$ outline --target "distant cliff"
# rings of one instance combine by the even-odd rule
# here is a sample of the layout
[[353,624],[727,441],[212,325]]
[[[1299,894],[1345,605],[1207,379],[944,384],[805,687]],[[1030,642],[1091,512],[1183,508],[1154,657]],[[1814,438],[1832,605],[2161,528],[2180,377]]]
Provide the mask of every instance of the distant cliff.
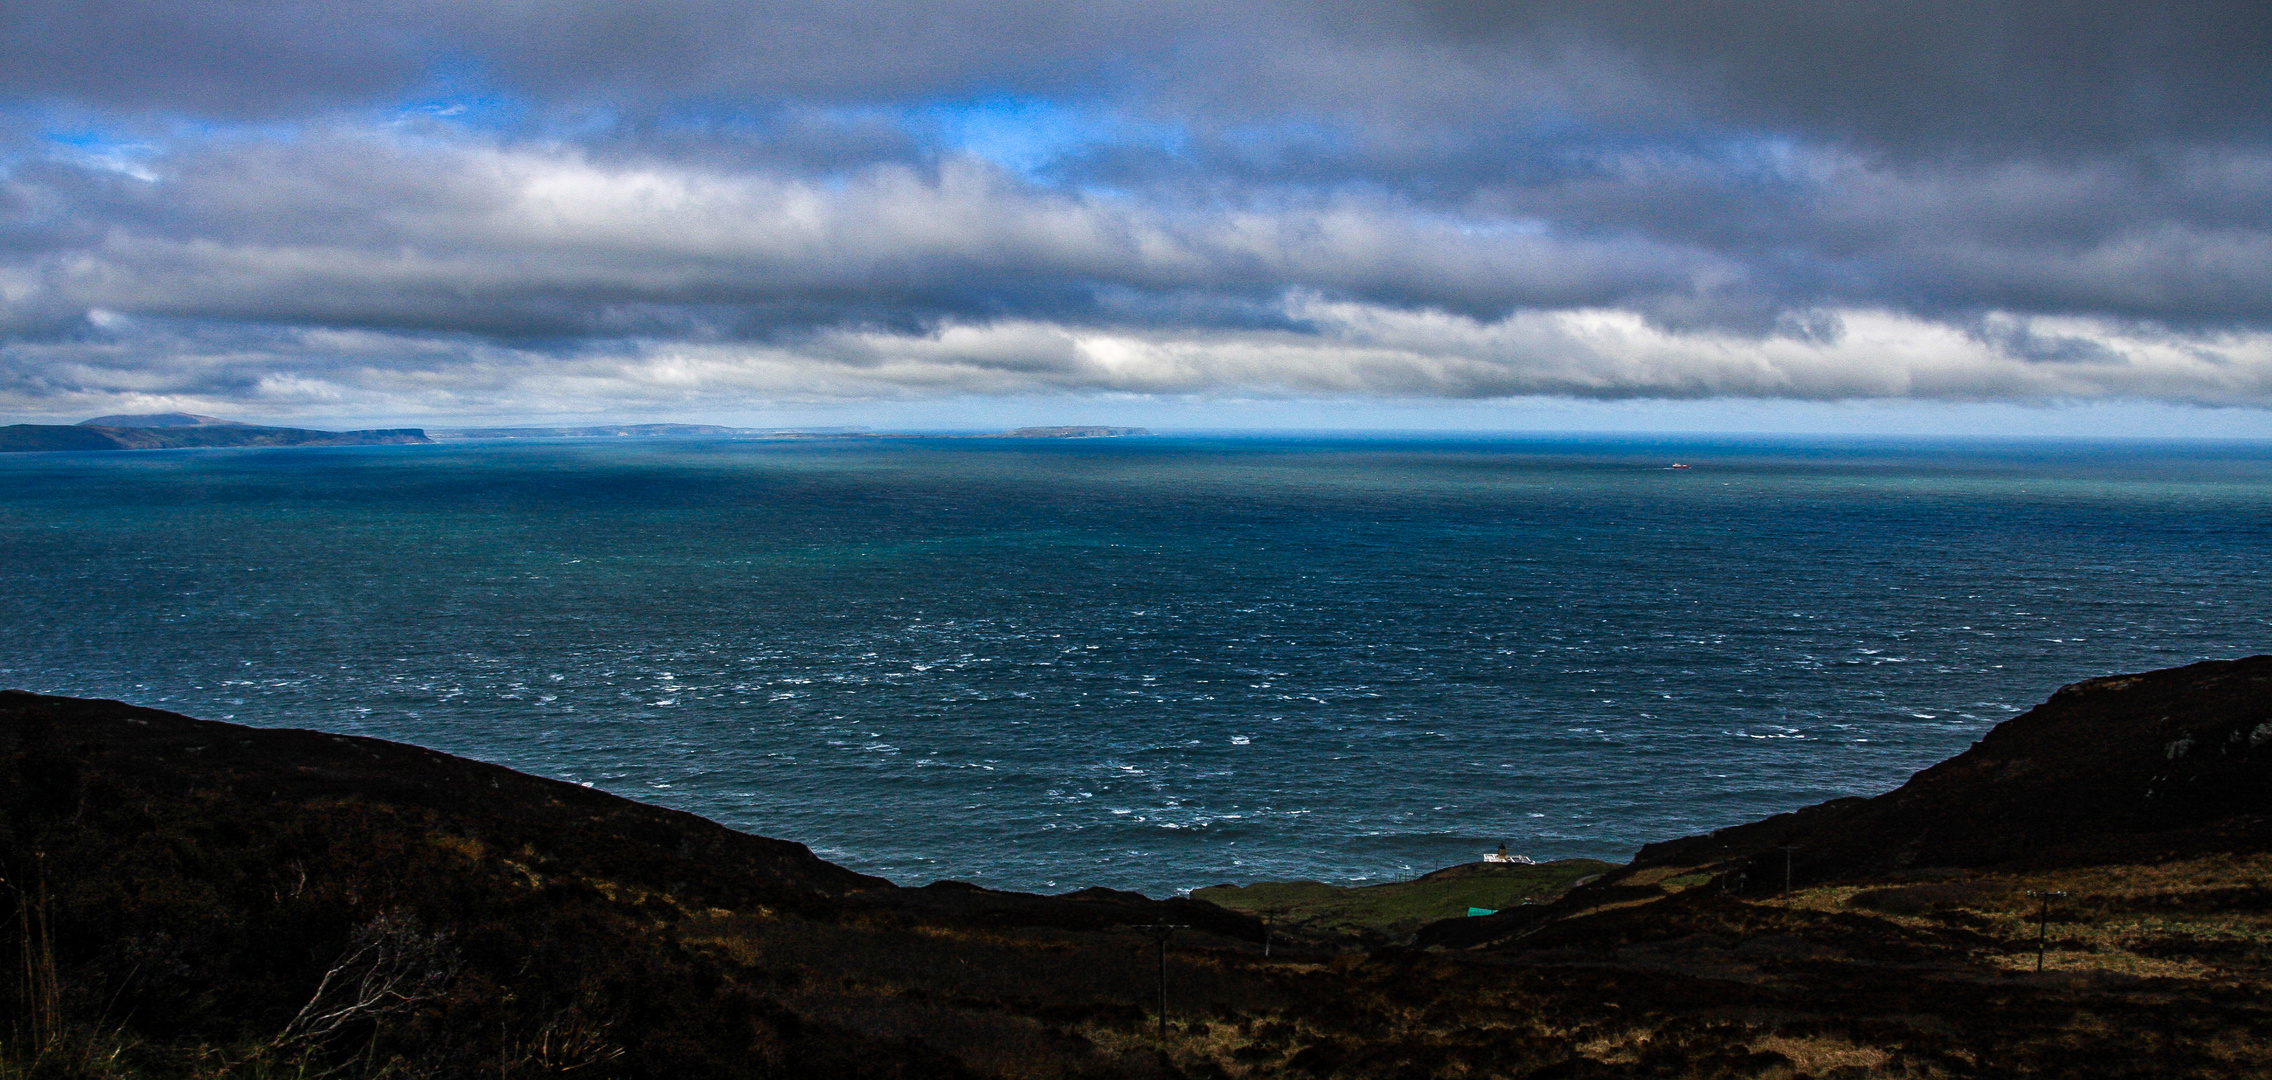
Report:
[[[89,422],[76,425],[0,425],[0,452],[85,451],[217,447],[328,446],[410,444],[431,442],[422,429],[412,428],[351,431],[343,432],[250,425],[199,417],[188,423],[106,425]],[[128,421],[163,419],[190,414],[161,414],[156,417],[104,417],[99,420]]]

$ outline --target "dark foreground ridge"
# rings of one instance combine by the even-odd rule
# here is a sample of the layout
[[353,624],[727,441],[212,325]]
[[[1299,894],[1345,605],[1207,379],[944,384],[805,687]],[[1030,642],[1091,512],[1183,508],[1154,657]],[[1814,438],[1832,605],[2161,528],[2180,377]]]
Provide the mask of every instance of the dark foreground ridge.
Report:
[[[2085,681],[2062,688],[2046,702],[1998,726],[1966,752],[1916,774],[1906,785],[1878,797],[1840,799],[1747,825],[1645,846],[1630,865],[1568,895],[1548,917],[1661,889],[1659,881],[1706,878],[1725,891],[1741,879],[1747,890],[1845,883],[1959,880],[1994,871],[2024,873],[2099,866],[2166,865],[2223,853],[2272,851],[2272,655]],[[1438,926],[1423,937],[1428,944],[1473,945],[1519,935],[1539,923],[1540,915],[1511,912],[1504,917]]]
[[[1426,925],[1403,947],[1377,938],[1428,889],[1365,892],[1388,921],[1340,938],[1324,918],[1264,949],[1257,920],[1201,901],[1092,890],[1051,898],[946,883],[907,889],[824,862],[802,847],[560,782],[380,740],[207,722],[117,703],[0,692],[0,954],[0,1077],[1491,1077],[2260,1076],[2272,1074],[2272,852],[2272,656],[2078,684],[1897,791],[1664,844],[1551,902]],[[1422,885],[1476,889],[1485,879],[1465,870]],[[1151,926],[1180,926],[1163,952]]]

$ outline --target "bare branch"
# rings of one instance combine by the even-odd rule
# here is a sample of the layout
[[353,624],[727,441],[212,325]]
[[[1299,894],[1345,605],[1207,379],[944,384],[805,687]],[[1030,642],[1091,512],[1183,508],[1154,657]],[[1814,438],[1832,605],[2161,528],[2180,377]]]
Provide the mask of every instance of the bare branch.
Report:
[[455,959],[442,932],[426,933],[413,918],[387,913],[358,928],[337,961],[325,972],[310,999],[264,1048],[267,1053],[314,1046],[349,1024],[399,1012],[438,995],[455,971]]

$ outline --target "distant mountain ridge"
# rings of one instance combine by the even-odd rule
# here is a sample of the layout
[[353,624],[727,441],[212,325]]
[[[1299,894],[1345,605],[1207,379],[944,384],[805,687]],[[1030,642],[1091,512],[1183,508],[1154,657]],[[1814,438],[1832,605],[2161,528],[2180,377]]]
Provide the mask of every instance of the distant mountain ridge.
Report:
[[168,428],[214,426],[249,426],[241,422],[197,414],[175,412],[150,414],[111,414],[78,422],[80,427],[148,428]]
[[0,426],[0,452],[88,451],[212,447],[380,445],[422,443],[437,441],[582,438],[665,438],[737,435],[771,440],[976,438],[1045,439],[1109,438],[1152,435],[1148,428],[1096,426],[1029,427],[980,435],[935,435],[875,432],[862,428],[749,428],[702,424],[653,423],[556,427],[542,426],[438,429],[430,433],[424,428],[376,429],[343,432],[257,425],[207,415],[175,412],[146,414],[110,414],[67,425],[24,424]]
[[427,443],[433,441],[419,428],[362,430],[345,432],[253,425],[194,413],[110,414],[71,425],[0,425],[0,452],[94,451],[227,447],[387,445]]

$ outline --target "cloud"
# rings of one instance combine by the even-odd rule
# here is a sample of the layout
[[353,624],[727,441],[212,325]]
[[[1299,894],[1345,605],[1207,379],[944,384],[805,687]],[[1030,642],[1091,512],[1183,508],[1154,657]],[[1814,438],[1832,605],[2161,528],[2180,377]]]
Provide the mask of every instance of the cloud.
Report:
[[2272,30],[2261,4],[2230,0],[2147,6],[2106,0],[1934,0],[1837,4],[1775,0],[1691,4],[1652,0],[1418,0],[1395,2],[1268,0],[1228,7],[1169,0],[1141,5],[1082,0],[563,0],[538,6],[519,0],[374,0],[356,4],[22,0],[0,18],[0,92],[114,109],[273,117],[392,98],[435,82],[472,78],[542,103],[645,109],[686,101],[871,103],[961,96],[975,89],[1026,94],[1105,94],[1218,121],[1319,113],[1418,127],[1545,112],[1632,125],[1705,123],[1827,133],[1889,146],[1913,141],[2068,147],[2263,136],[2272,93],[2260,76]]
[[[1984,334],[1878,311],[1819,312],[1840,327],[1836,335],[1759,337],[1729,332],[1670,332],[1630,312],[1611,309],[1532,310],[1496,320],[1296,295],[1283,301],[1287,316],[1306,331],[1123,331],[1022,322],[948,326],[923,337],[877,331],[833,333],[788,350],[723,345],[650,347],[625,363],[626,378],[658,369],[690,373],[689,379],[771,393],[787,388],[775,380],[819,369],[834,394],[858,397],[941,390],[965,395],[1094,392],[1195,395],[1265,392],[1286,396],[1688,398],[1736,396],[1830,400],[1901,397],[1951,401],[2149,398],[2209,405],[2260,404],[2272,399],[2272,333],[2178,337],[2086,320],[1991,318]],[[2071,342],[2070,351],[2045,358],[2037,342]]]
[[1256,190],[1235,196],[1081,190],[1032,182],[980,159],[952,155],[924,165],[888,162],[828,173],[596,154],[571,145],[404,139],[339,129],[295,139],[222,144],[144,163],[154,180],[87,165],[19,169],[0,189],[14,204],[10,290],[0,317],[22,327],[92,308],[171,316],[534,335],[669,333],[735,336],[858,322],[1005,315],[1107,318],[1113,295],[1274,297],[1290,288],[1488,317],[1523,308],[1625,306],[1672,324],[1769,327],[1782,312],[1838,304],[1969,314],[1989,308],[2191,322],[2260,319],[2272,306],[2272,223],[2253,221],[2246,197],[2272,198],[2272,167],[2224,154],[2163,162],[2152,184],[2129,171],[2040,165],[1891,170],[1832,154],[1788,161],[1777,192],[1731,192],[1746,181],[1707,162],[1640,154],[1612,179],[1499,191],[1450,207],[1376,190]]
[[2266,404],[2260,337],[2272,326],[2272,21],[2259,4],[1666,2],[1661,0],[1182,3],[632,0],[273,3],[26,0],[0,14],[0,394],[28,413],[137,395],[314,409],[493,411],[523,398],[568,409],[676,407],[678,391],[769,399],[1039,392],[1652,396],[2103,398]]
[[856,401],[1117,394],[1196,399],[1225,396],[1479,399],[1546,395],[1588,399],[1749,397],[1825,401],[1888,398],[1953,402],[2151,400],[2211,406],[2262,406],[2272,399],[2272,333],[2173,334],[2094,320],[1990,316],[1965,329],[1872,309],[1813,312],[1814,332],[1763,338],[1725,332],[1675,332],[1616,308],[1524,312],[1495,320],[1293,294],[1277,303],[1291,329],[1109,328],[1023,320],[954,321],[925,332],[837,328],[789,343],[629,339],[549,349],[422,333],[285,329],[215,331],[205,326],[105,317],[105,326],[73,339],[0,348],[0,408],[55,415],[108,409],[246,411],[272,417],[339,414],[429,418],[678,412]]
[[572,149],[469,145],[412,149],[375,139],[346,138],[244,147],[178,162],[160,184],[82,170],[16,181],[22,199],[50,207],[49,242],[21,271],[39,284],[12,304],[17,322],[91,307],[181,317],[363,325],[530,335],[652,331],[681,325],[723,335],[765,329],[778,318],[819,325],[876,311],[919,319],[1056,305],[1094,309],[1097,290],[1234,292],[1268,297],[1294,285],[1450,307],[1608,303],[1657,292],[1694,292],[1699,282],[1740,272],[1707,253],[1633,237],[1561,237],[1518,223],[1421,213],[1393,200],[1347,193],[1207,206],[1034,187],[982,161],[955,157],[926,170],[892,163],[826,178],[762,171],[727,172],[660,161],[600,162]]

